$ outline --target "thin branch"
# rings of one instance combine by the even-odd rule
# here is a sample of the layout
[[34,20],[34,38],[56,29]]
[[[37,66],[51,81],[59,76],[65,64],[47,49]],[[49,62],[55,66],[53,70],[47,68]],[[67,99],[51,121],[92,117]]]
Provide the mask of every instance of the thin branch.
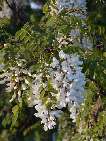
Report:
[[12,9],[11,3],[10,5],[8,1],[8,0],[5,0],[10,9]]
[[16,4],[14,0],[13,0],[11,4],[10,4],[8,0],[5,0],[10,9],[12,10],[16,9]]

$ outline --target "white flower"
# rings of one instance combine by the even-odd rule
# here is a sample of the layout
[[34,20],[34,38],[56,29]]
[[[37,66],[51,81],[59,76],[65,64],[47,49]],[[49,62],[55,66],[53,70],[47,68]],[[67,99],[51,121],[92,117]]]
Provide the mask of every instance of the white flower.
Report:
[[14,90],[15,90],[19,87],[16,86],[14,86]]
[[15,92],[9,102],[11,103],[16,97],[16,96]]
[[26,79],[25,78],[25,82],[28,86],[30,84],[28,80]]
[[19,98],[21,95],[21,91],[19,89],[18,94]]
[[4,44],[4,47],[7,47],[7,44]]
[[73,118],[73,122],[76,122],[77,110],[75,110],[79,107],[78,106],[74,101],[74,104],[73,105],[69,105],[70,117],[72,120]]
[[[19,82],[19,77],[16,77],[15,80],[15,82]],[[15,76],[16,76],[16,75],[15,74]]]
[[66,59],[66,56],[64,52],[63,51],[62,49],[59,53],[59,57],[62,59]]
[[29,77],[28,72],[28,70],[26,70],[18,66],[15,67],[10,67],[10,70],[9,70],[5,72],[4,73],[1,77],[3,78],[5,84],[6,81],[6,89],[5,87],[6,92],[14,92],[14,95],[13,95],[11,100],[9,101],[12,102],[16,97],[20,103],[21,98],[22,90],[24,91],[27,90],[28,86],[29,88],[29,81],[25,78]]
[[53,58],[53,63],[52,61],[51,65],[54,69],[57,65],[58,67],[59,62],[58,61],[54,56]]
[[[85,77],[83,73],[80,71],[82,71],[82,67],[81,66],[83,62],[79,60],[79,56],[74,54],[75,55],[69,55],[65,53],[62,51],[60,51],[59,54],[60,59],[58,60],[54,57],[53,56],[53,61],[51,64],[52,68],[47,68],[47,75],[45,76],[47,80],[45,82],[42,80],[43,76],[43,73],[40,73],[35,75],[35,79],[33,85],[33,93],[32,100],[33,105],[35,105],[35,110],[36,108],[37,112],[35,115],[37,117],[41,118],[41,123],[44,124],[44,130],[53,129],[56,124],[55,119],[56,121],[57,114],[58,112],[59,114],[58,115],[59,117],[63,107],[64,108],[68,106],[68,108],[70,112],[70,118],[74,120],[72,121],[75,122],[76,121],[77,111],[79,107],[79,106],[83,101],[83,97],[85,81]],[[47,102],[43,103],[42,101],[45,96],[43,98],[42,91],[48,91],[48,85],[48,81],[50,81],[49,83],[51,83],[52,87],[56,90],[56,94],[54,91],[49,92],[51,96],[46,98],[47,100]],[[49,110],[46,106],[46,104],[50,102],[51,103],[51,107],[50,105]],[[52,104],[52,100],[55,96],[55,103],[53,102]],[[60,109],[59,111],[58,109],[56,114],[56,108]]]
[[79,66],[83,64],[83,62],[81,61],[79,61],[79,56],[75,55],[72,55],[71,58],[71,65],[72,63],[74,67],[74,65]]
[[57,5],[59,6],[57,7],[61,9],[64,8],[84,8],[86,5],[86,0],[58,0]]
[[[80,47],[92,49],[93,45],[93,42],[86,33],[82,35],[80,31],[81,31],[81,25],[79,29],[79,27],[78,22],[76,22],[74,27],[71,30],[69,29],[70,34],[69,32],[70,39],[68,39],[69,38],[59,36],[58,38],[57,36],[57,39],[59,43],[59,46],[61,49],[62,45],[66,45],[70,43],[68,42],[67,42],[67,38],[70,42],[72,47],[72,43],[74,47],[75,46],[79,46]],[[57,7],[59,12],[57,13],[59,13],[64,9],[75,9],[77,10],[72,10],[75,12],[70,12],[69,15],[77,17],[81,19],[82,23],[82,28],[87,27],[84,20],[86,19],[87,12],[86,9],[87,9],[86,6],[86,0],[57,0]]]
[[27,72],[28,76],[32,76],[33,75],[29,72]]
[[65,73],[66,72],[68,71],[68,67],[66,61],[64,61],[61,63],[62,69]]

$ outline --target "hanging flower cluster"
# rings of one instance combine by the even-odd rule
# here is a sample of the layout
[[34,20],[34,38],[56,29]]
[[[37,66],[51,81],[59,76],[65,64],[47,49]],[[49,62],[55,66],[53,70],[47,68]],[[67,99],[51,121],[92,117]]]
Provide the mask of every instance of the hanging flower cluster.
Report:
[[51,64],[49,65],[45,64],[48,68],[46,72],[44,73],[37,74],[35,77],[35,80],[33,84],[33,95],[31,99],[31,100],[33,104],[31,105],[35,105],[35,110],[36,108],[37,112],[35,115],[35,116],[40,118],[43,120],[40,122],[44,124],[44,128],[45,130],[52,129],[56,124],[56,117],[58,117],[62,111],[63,108],[67,108],[70,112],[70,118],[74,120],[72,121],[75,122],[76,120],[77,110],[80,104],[83,100],[84,87],[85,83],[85,78],[83,73],[82,72],[82,68],[81,66],[83,62],[79,60],[79,56],[75,55],[76,54],[72,55],[65,54],[62,50],[59,52],[58,59],[54,57],[53,56],[53,60]]
[[[57,0],[57,6],[59,10],[60,11],[65,8],[70,9],[77,9],[75,10],[80,9],[84,11],[85,11],[86,7],[86,0]],[[76,10],[75,12],[77,12]],[[74,12],[74,14],[75,14],[75,13]]]
[[23,92],[24,91],[28,89],[30,85],[30,83],[28,79],[31,77],[31,73],[27,70],[23,69],[22,66],[23,65],[21,61],[23,60],[19,61],[16,62],[17,66],[13,67],[9,67],[11,68],[9,70],[4,72],[2,76],[1,74],[1,78],[3,78],[2,84],[3,83],[7,85],[6,90],[8,92],[13,92],[13,95],[10,101],[11,102],[15,99],[16,99],[20,102],[21,101],[21,97]]
[[[86,0],[57,0],[57,5],[59,12],[60,13],[63,9],[67,9],[69,14],[69,16],[78,17],[78,19],[82,21],[82,25],[79,25],[78,21],[76,21],[75,25],[71,30],[71,32],[69,28],[69,33],[70,39],[73,41],[70,43],[74,43],[70,45],[73,46],[71,45],[75,46],[79,46],[84,48],[88,48],[91,49],[93,45],[93,41],[89,38],[86,32],[82,34],[81,32],[81,28],[83,29],[87,29],[87,27],[84,20],[86,20],[87,15],[86,6]],[[67,39],[65,43],[66,45],[67,41]],[[62,36],[61,38],[63,38]]]
[[51,82],[50,80],[50,76],[48,75],[46,75],[42,73],[41,73],[37,75],[35,75],[35,79],[33,83],[32,90],[33,90],[33,94],[29,99],[30,102],[29,102],[31,106],[35,106],[35,108],[37,111],[37,113],[35,113],[35,116],[40,118],[42,119],[41,123],[44,124],[44,130],[47,131],[49,129],[53,129],[56,124],[56,116],[57,118],[60,114],[61,112],[58,108],[56,111],[57,103],[57,99],[58,93],[57,89],[54,89],[55,86],[52,86],[50,82]]

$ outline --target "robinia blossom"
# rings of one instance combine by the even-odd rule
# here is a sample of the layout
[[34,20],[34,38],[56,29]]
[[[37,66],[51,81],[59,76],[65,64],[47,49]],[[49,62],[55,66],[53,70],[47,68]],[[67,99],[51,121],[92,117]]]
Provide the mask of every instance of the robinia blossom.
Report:
[[[82,23],[82,27],[83,29],[86,28],[87,28],[87,27],[84,21],[86,18],[87,13],[86,8],[86,0],[57,0],[57,8],[59,9],[59,13],[64,9],[68,9],[70,10],[71,8],[71,12],[69,12],[69,15],[76,17],[79,17],[77,18],[81,19]],[[69,34],[71,42],[68,41],[67,43],[67,39],[64,39],[64,45],[71,43],[72,43],[71,45],[71,47],[73,43],[73,46],[79,46],[84,48],[88,48],[91,49],[93,45],[93,44],[92,40],[88,37],[87,33],[84,33],[83,35],[80,33],[81,29],[81,27],[79,27],[77,22],[76,21],[74,28],[69,31]],[[59,41],[60,43],[61,38],[64,38],[62,37],[58,37],[60,38]],[[63,42],[62,43],[63,45]],[[61,47],[61,44],[60,45]]]
[[31,78],[31,73],[27,70],[22,68],[22,62],[16,62],[17,66],[13,67],[10,67],[10,69],[5,71],[4,72],[1,76],[2,79],[4,79],[0,82],[2,82],[3,85],[3,83],[6,84],[7,88],[6,86],[6,91],[8,92],[12,92],[13,94],[12,98],[10,100],[11,103],[14,99],[16,99],[20,102],[23,91],[27,90],[30,84],[29,80],[28,79],[30,76]]
[[[41,123],[44,124],[44,130],[47,131],[49,129],[53,129],[53,128],[56,124],[56,117],[58,117],[61,112],[60,110],[56,110],[55,107],[58,105],[54,105],[53,107],[53,103],[50,102],[53,100],[50,99],[50,95],[53,99],[53,94],[55,94],[51,92],[50,94],[48,91],[48,84],[46,81],[44,84],[43,79],[43,74],[41,74],[43,73],[39,74],[35,76],[36,78],[33,83],[33,94],[29,99],[30,102],[32,102],[32,105],[31,103],[29,104],[33,106],[34,104],[35,106],[36,111],[37,109],[37,113],[35,113],[35,116],[40,118],[42,119]],[[52,105],[50,108],[47,106],[51,105],[52,104]],[[47,94],[48,96],[45,95]]]
[[[57,0],[57,6],[59,10],[60,11],[65,8],[70,9],[80,9],[84,11],[85,11],[86,7],[86,0]],[[80,16],[77,12],[76,10],[74,13],[74,14],[78,16],[79,15]]]
[[74,120],[72,121],[75,122],[76,120],[77,111],[79,107],[81,102],[82,102],[84,97],[83,97],[85,81],[85,77],[83,73],[82,74],[82,69],[81,64],[82,66],[83,62],[79,60],[79,56],[75,54],[73,55],[69,55],[65,53],[61,50],[59,53],[58,58],[54,57],[50,65],[45,64],[47,65],[45,66],[49,66],[44,73],[42,72],[38,74],[35,75],[35,79],[33,83],[33,89],[32,87],[33,95],[30,99],[33,104],[31,105],[35,105],[35,108],[37,112],[36,111],[35,116],[41,118],[42,121],[40,122],[44,124],[44,129],[46,130],[54,128],[54,127],[56,124],[56,118],[60,116],[63,108],[65,108],[64,107],[68,109],[70,113],[70,118]]

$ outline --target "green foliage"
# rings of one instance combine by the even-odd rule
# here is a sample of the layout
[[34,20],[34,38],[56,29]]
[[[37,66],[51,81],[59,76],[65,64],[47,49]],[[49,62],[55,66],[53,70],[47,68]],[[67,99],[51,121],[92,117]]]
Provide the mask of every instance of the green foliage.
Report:
[[10,36],[12,35],[9,33],[9,29],[10,19],[4,18],[2,19],[0,19],[0,43],[5,42],[9,37]]
[[[52,13],[53,15],[51,17],[49,1],[44,7],[43,10],[46,15],[44,16],[35,23],[35,20],[30,21],[23,26],[17,32],[12,34],[9,27],[11,21],[7,19],[0,19],[0,45],[6,43],[6,46],[1,47],[0,56],[1,56],[0,61],[5,64],[5,68],[7,71],[11,67],[16,67],[16,60],[25,60],[23,67],[25,69],[31,70],[32,74],[39,72],[40,68],[44,73],[47,68],[43,67],[46,61],[49,65],[51,62],[51,60],[54,55],[58,57],[58,51],[62,48],[65,52],[70,54],[73,53],[79,54],[81,59],[84,62],[83,67],[83,72],[85,73],[87,81],[86,86],[86,96],[84,102],[81,106],[77,121],[77,124],[73,124],[69,117],[69,113],[64,108],[64,112],[58,123],[58,127],[59,129],[57,137],[57,141],[61,141],[64,136],[68,139],[65,141],[89,141],[91,138],[95,141],[103,141],[103,139],[106,135],[106,86],[106,49],[105,51],[106,43],[106,27],[104,19],[105,15],[104,9],[105,5],[96,3],[93,1],[92,3],[97,6],[97,11],[93,12],[85,22],[89,25],[87,29],[80,28],[83,22],[82,20],[71,15],[69,15],[68,11],[63,10],[60,14]],[[1,124],[0,131],[1,135],[0,137],[1,141],[5,141],[3,135],[7,133],[8,135],[6,141],[12,141],[17,139],[12,137],[13,135],[21,141],[35,140],[40,141],[46,138],[46,141],[50,140],[49,137],[49,132],[45,133],[42,128],[38,119],[33,116],[34,112],[34,108],[30,109],[27,104],[26,95],[30,95],[30,90],[27,91],[22,98],[21,104],[16,101],[9,103],[10,98],[12,95],[12,93],[8,93],[1,89],[0,96],[0,116]],[[69,40],[67,45],[63,45],[59,49],[59,43],[57,39],[59,32],[66,40],[69,36],[69,30],[74,29],[79,26],[83,36],[86,32],[91,38],[93,36],[94,47],[90,50],[77,47],[72,45]],[[49,79],[48,84],[48,90],[41,88],[41,98],[48,108],[51,104],[55,104],[56,100],[54,97],[53,103],[47,101],[47,95],[51,92],[58,93],[53,88]],[[98,48],[97,47],[98,44],[102,44],[102,47]],[[52,5],[55,9],[54,1],[53,0]],[[97,36],[101,37],[97,42]],[[4,86],[0,84],[0,89]],[[91,10],[89,5],[88,11]],[[90,0],[88,4],[91,4]],[[77,132],[80,131],[80,133]],[[17,136],[20,135],[20,137]]]
[[19,112],[19,108],[18,105],[15,105],[12,109],[13,116],[12,121],[12,125],[10,126],[12,126],[16,125],[16,120],[17,122]]

